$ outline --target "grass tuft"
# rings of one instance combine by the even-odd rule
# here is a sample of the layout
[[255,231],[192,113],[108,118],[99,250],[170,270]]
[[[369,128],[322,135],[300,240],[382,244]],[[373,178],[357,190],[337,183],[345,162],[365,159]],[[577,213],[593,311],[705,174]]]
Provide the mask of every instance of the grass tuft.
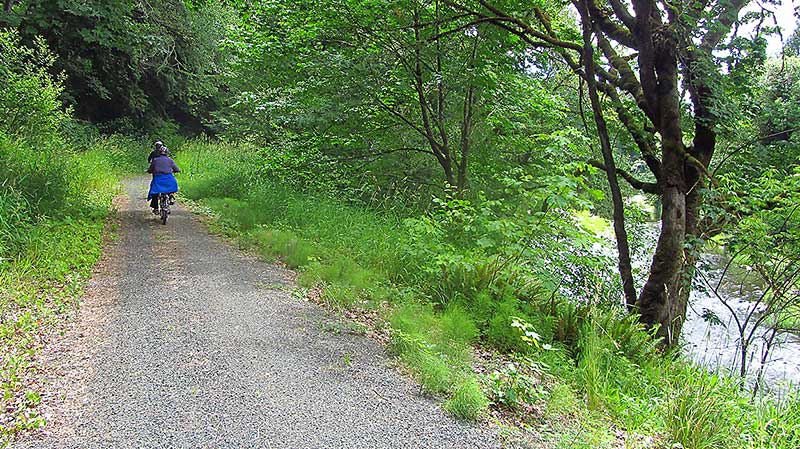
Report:
[[468,377],[456,386],[452,396],[447,400],[443,404],[444,409],[457,418],[464,420],[472,421],[476,420],[485,413],[488,408],[489,403],[478,382],[474,377]]

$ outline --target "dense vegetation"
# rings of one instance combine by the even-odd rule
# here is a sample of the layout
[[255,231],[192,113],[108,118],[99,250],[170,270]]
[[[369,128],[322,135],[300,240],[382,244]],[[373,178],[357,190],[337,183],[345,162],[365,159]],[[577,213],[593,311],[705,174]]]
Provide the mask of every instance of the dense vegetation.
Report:
[[[800,237],[800,144],[799,32],[787,37],[781,57],[766,53],[773,3],[731,0],[680,2],[597,0],[553,1],[392,0],[214,1],[124,2],[7,0],[0,18],[0,79],[5,87],[0,94],[0,207],[0,299],[4,434],[36,424],[37,387],[26,384],[42,330],[65,318],[97,257],[116,178],[139,167],[129,156],[135,136],[156,135],[177,141],[183,194],[242,246],[300,271],[300,292],[391,333],[390,349],[409,372],[456,417],[532,426],[541,443],[558,447],[797,447],[800,442],[800,399],[793,390],[775,390],[747,366],[755,358],[767,363],[771,345],[800,327],[798,289]],[[735,314],[740,356],[732,370],[693,366],[681,351],[681,331],[693,291],[701,289]],[[704,256],[708,251],[722,256],[726,282],[759,288],[723,288]],[[739,316],[732,309],[741,298],[753,305]],[[702,311],[711,326],[722,322],[712,311]]]
[[115,179],[125,171],[130,142],[121,138],[100,138],[97,133],[72,120],[64,110],[59,99],[63,86],[48,73],[55,59],[41,40],[33,47],[22,46],[17,33],[2,31],[0,35],[0,80],[0,109],[4,118],[0,128],[0,271],[0,437],[40,425],[42,420],[32,408],[38,403],[42,392],[31,381],[35,371],[34,356],[43,344],[43,336],[59,328],[59,323],[73,311],[83,284],[100,255],[103,237],[104,219],[110,212],[112,197],[116,194]]

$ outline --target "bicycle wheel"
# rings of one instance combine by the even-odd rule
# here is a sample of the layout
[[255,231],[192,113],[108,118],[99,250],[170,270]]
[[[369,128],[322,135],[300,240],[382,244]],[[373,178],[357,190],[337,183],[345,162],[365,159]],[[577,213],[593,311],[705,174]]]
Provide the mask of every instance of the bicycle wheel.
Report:
[[161,210],[161,221],[163,225],[166,225],[169,214],[169,207],[168,196],[164,194],[160,194],[159,199],[160,206]]

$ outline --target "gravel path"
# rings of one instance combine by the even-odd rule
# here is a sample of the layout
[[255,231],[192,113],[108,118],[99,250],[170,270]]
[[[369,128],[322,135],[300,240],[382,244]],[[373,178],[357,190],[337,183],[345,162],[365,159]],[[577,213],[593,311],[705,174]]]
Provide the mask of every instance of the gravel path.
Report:
[[178,206],[165,227],[155,219],[142,197],[148,179],[138,178],[127,182],[128,198],[120,208],[121,233],[90,284],[77,322],[60,343],[46,353],[44,361],[54,392],[41,406],[51,424],[31,441],[17,442],[18,448],[499,448],[492,431],[454,421],[392,368],[381,346],[364,337],[326,332],[320,324],[333,318],[319,307],[291,296],[287,271],[253,259],[211,237],[189,214]]

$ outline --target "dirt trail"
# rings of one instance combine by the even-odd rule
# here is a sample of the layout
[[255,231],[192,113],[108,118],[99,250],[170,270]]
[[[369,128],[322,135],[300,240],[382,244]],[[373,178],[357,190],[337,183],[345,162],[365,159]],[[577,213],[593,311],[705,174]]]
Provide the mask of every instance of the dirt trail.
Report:
[[121,234],[90,284],[76,324],[58,345],[46,352],[44,364],[50,377],[52,395],[42,406],[51,423],[45,432],[11,447],[50,448],[486,448],[499,447],[492,432],[453,420],[392,368],[382,347],[366,338],[326,332],[321,324],[333,318],[319,307],[291,296],[287,272],[276,266],[257,261],[215,239],[185,211],[178,206],[165,227],[150,213],[142,196],[148,180],[139,177],[126,183],[128,198],[120,208]]

